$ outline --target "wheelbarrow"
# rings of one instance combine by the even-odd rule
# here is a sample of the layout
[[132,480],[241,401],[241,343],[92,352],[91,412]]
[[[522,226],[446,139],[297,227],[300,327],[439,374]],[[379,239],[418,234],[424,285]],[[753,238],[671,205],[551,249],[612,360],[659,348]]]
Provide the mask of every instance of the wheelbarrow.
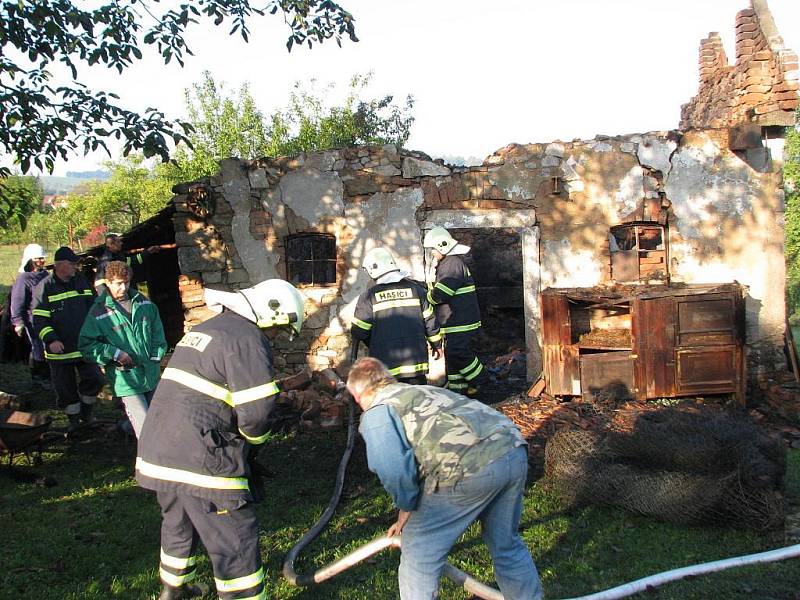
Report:
[[46,415],[13,410],[2,410],[0,414],[0,454],[9,454],[8,465],[11,466],[15,454],[21,452],[25,454],[30,458],[31,449],[35,447],[40,462],[44,437],[52,422],[52,418]]

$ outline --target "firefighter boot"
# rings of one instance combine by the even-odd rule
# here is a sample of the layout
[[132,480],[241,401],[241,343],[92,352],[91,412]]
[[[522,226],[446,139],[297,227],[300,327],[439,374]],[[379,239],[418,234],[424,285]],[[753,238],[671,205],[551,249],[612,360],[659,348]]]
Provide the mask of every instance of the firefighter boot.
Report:
[[97,419],[93,415],[94,404],[96,400],[96,397],[82,396],[80,406],[80,419],[82,423],[89,424],[96,423]]
[[208,591],[206,587],[196,584],[185,584],[175,587],[162,583],[162,590],[158,600],[183,600],[202,596]]
[[67,430],[68,434],[74,433],[79,427],[81,414],[81,402],[76,402],[65,407],[65,412],[69,422]]

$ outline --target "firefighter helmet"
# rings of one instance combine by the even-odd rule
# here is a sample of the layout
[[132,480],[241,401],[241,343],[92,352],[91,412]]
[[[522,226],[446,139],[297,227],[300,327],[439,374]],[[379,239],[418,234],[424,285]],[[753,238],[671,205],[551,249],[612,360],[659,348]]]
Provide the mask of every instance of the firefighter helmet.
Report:
[[446,255],[457,245],[456,241],[444,227],[434,227],[427,232],[423,241],[423,246],[426,248],[432,248]]
[[290,283],[281,279],[271,279],[262,282],[252,287],[239,291],[247,300],[256,317],[256,323],[259,328],[266,328],[290,325],[298,335],[304,321],[304,299],[301,293]]
[[384,248],[379,247],[371,250],[364,256],[363,267],[374,281],[387,273],[399,270],[394,258],[390,251]]

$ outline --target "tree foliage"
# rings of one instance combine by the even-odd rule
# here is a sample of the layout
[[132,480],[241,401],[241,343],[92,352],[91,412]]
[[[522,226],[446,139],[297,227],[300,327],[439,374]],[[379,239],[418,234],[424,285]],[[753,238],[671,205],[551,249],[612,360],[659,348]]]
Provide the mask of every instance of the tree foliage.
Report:
[[186,91],[185,100],[192,131],[189,135],[191,148],[182,146],[177,149],[174,161],[163,168],[173,182],[187,181],[214,174],[218,169],[217,161],[231,157],[249,159],[272,156],[283,156],[362,144],[394,144],[401,146],[407,141],[413,121],[413,97],[407,96],[404,105],[395,104],[390,94],[371,100],[366,95],[372,75],[354,75],[341,105],[329,100],[336,96],[336,84],[331,83],[318,90],[314,81],[309,84],[296,83],[287,105],[266,115],[258,108],[246,84],[232,94],[228,94],[223,83],[219,83],[206,71],[202,81]]
[[[122,142],[123,156],[137,149],[146,157],[158,156],[165,160],[169,159],[169,143],[187,142],[190,129],[186,123],[169,120],[156,108],[149,108],[141,114],[121,106],[116,95],[90,89],[78,80],[80,69],[96,65],[122,72],[143,57],[142,48],[154,49],[167,64],[174,60],[181,65],[192,52],[185,37],[190,29],[209,19],[216,25],[230,24],[229,33],[249,37],[249,22],[255,17],[281,12],[289,29],[288,50],[297,44],[311,45],[333,38],[341,45],[342,35],[356,41],[353,17],[338,4],[329,0],[268,0],[262,8],[247,0],[195,0],[179,4],[157,0],[111,0],[86,6],[71,0],[51,0],[47,2],[24,2],[17,0],[1,0],[0,5],[0,152],[13,155],[24,173],[34,166],[52,172],[56,158],[65,159],[77,149],[86,153],[102,148],[108,152],[107,140],[112,137]],[[57,63],[66,68],[73,80],[67,85],[55,85],[51,69]],[[0,177],[11,173],[7,168],[0,167]]]
[[42,204],[43,192],[40,182],[36,177],[16,175],[10,175],[4,179],[0,179],[0,225],[3,229],[16,227],[21,230],[25,229],[28,217]]
[[797,315],[792,321],[800,320],[800,271],[800,130],[800,110],[798,110],[796,119],[797,125],[787,129],[785,152],[785,159],[783,172],[785,195],[785,252],[787,268],[787,291],[789,312]]

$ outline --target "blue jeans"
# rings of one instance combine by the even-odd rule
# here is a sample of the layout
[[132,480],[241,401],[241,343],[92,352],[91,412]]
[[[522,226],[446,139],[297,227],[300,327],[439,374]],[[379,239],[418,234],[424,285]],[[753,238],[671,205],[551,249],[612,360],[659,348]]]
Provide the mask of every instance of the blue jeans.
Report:
[[448,552],[471,523],[480,519],[483,539],[493,557],[495,578],[506,600],[540,600],[543,596],[539,575],[527,547],[519,536],[518,531],[528,464],[525,447],[519,447],[491,463],[476,475],[467,478],[450,487],[428,494],[422,494],[417,507],[412,513],[402,532],[402,553],[398,579],[401,600],[430,600],[438,597],[439,582]]
[[139,439],[140,434],[150,402],[154,394],[154,390],[140,394],[124,396],[121,399],[137,440]]

